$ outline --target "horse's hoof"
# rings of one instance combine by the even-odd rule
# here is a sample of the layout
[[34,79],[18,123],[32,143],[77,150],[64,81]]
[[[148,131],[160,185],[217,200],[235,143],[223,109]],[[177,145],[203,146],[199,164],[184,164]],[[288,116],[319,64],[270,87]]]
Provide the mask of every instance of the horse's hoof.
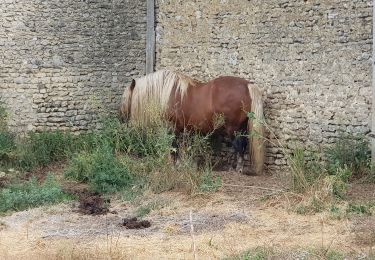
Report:
[[236,171],[241,174],[243,173],[243,168],[241,167],[242,168],[237,168]]

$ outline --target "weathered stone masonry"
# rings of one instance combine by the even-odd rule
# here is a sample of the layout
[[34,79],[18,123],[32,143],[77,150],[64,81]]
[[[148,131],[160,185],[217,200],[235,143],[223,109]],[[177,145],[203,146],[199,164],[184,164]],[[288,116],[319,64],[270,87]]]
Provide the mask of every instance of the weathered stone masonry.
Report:
[[[328,1],[308,0],[230,0],[184,0],[157,0],[157,68],[167,68],[176,69],[202,80],[207,80],[220,75],[238,75],[252,80],[265,91],[266,105],[265,109],[268,124],[279,140],[289,148],[296,144],[303,145],[308,149],[315,149],[320,144],[333,142],[341,130],[365,134],[370,128],[371,90],[372,10],[372,0],[332,0]],[[270,144],[267,153],[268,163],[272,166],[285,165],[285,159],[277,146]],[[272,141],[277,142],[275,137],[269,135]]]
[[93,126],[97,117],[96,107],[101,106],[113,110],[118,103],[122,92],[132,76],[144,75],[145,63],[146,2],[142,1],[122,0],[0,0],[0,97],[5,103],[11,115],[10,127],[18,131],[49,129],[64,129],[83,130]]

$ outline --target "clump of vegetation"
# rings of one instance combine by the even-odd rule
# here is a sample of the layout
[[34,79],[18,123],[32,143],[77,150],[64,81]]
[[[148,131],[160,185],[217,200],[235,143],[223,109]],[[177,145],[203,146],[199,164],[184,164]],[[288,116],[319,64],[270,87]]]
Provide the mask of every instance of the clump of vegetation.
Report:
[[339,205],[332,205],[330,209],[331,216],[336,219],[340,219],[349,217],[354,216],[372,216],[375,212],[375,202],[373,201],[368,201],[366,202],[349,202],[343,203]]
[[[290,175],[290,187],[294,194],[297,193],[297,201],[294,205],[294,210],[302,214],[318,212],[328,208],[339,200],[344,199],[349,181],[353,176],[364,176],[362,175],[372,176],[371,164],[368,141],[362,136],[355,136],[351,135],[341,136],[333,146],[327,148],[322,155],[312,152],[306,152],[305,149],[297,148],[290,153],[286,147],[281,143],[266,122],[257,122],[264,125],[267,130],[273,135],[274,139],[267,139],[268,142],[281,149],[287,159]],[[250,120],[256,120],[253,114],[249,113],[248,116]],[[251,135],[258,136],[256,132]]]
[[291,187],[293,191],[304,194],[300,199],[295,208],[297,213],[304,214],[322,211],[339,200],[345,198],[345,195],[349,179],[352,174],[348,168],[337,168],[334,174],[330,175],[324,166],[324,164],[318,160],[316,155],[312,155],[310,160],[307,160],[304,151],[300,149],[296,149],[288,159],[291,175]]
[[286,251],[278,250],[276,248],[262,247],[255,247],[257,248],[250,249],[236,255],[230,257],[224,258],[230,260],[252,260],[275,259],[323,259],[334,260],[355,259],[360,256],[351,253],[347,253],[324,247],[312,248],[305,248],[307,249],[300,248],[290,249]]
[[311,155],[312,159],[308,160],[304,150],[300,148],[297,148],[289,155],[288,160],[288,164],[290,168],[291,176],[291,184],[292,190],[299,192],[304,192],[315,183],[318,179],[322,178],[322,173],[324,170],[322,166],[316,158],[316,155]]
[[74,142],[74,139],[71,133],[67,132],[66,133],[57,131],[52,132],[30,133],[26,139],[21,143],[22,147],[19,153],[19,165],[22,169],[29,170],[39,166],[45,166],[49,164],[57,161],[61,161],[67,159],[71,152],[71,149]]
[[7,120],[7,116],[8,116],[3,103],[0,100],[0,166],[3,166],[13,160],[14,154],[14,152],[16,147],[15,142],[15,138],[14,134],[13,134],[8,131]]
[[118,191],[129,187],[133,181],[133,177],[126,166],[119,161],[115,156],[111,148],[106,146],[91,153],[85,152],[80,153],[73,157],[66,171],[65,177],[88,183],[93,191],[101,193],[109,193]]
[[374,213],[375,209],[375,202],[371,201],[373,202],[369,201],[371,202],[353,203],[353,202],[348,204],[346,209],[346,213],[350,214],[363,215],[371,215]]
[[171,149],[174,136],[172,132],[164,122],[156,122],[146,128],[136,124],[124,124],[119,119],[112,117],[103,119],[103,128],[98,133],[101,144],[110,145],[118,153],[124,153],[139,157],[144,157],[161,158],[167,153],[169,153]]
[[272,248],[260,247],[255,247],[257,248],[247,250],[239,254],[228,257],[224,259],[228,260],[259,260],[268,259],[276,256],[276,254]]
[[15,156],[15,148],[16,150],[15,138],[13,134],[4,131],[0,131],[0,166],[11,162]]
[[[68,166],[65,170],[65,177],[74,180],[87,183],[92,190],[101,193],[111,193],[120,191],[124,194],[140,193],[141,189],[150,189],[154,192],[160,192],[179,188],[192,192],[207,192],[216,190],[221,181],[212,179],[210,157],[210,151],[208,147],[208,138],[196,135],[184,136],[179,149],[180,162],[176,168],[171,159],[172,143],[175,137],[171,128],[158,114],[150,120],[147,128],[135,123],[123,124],[118,118],[108,117],[102,120],[101,129],[86,133],[74,134],[70,132],[53,131],[31,132],[21,139],[16,139],[14,135],[9,132],[6,123],[6,115],[5,110],[0,104],[0,153],[1,165],[5,165],[5,172],[9,168],[15,168],[21,171],[31,171],[38,167],[43,167],[55,162],[66,161]],[[40,196],[45,196],[48,201],[59,200],[57,186],[45,185],[56,188],[46,191],[43,186],[33,182],[18,182],[19,177],[10,179],[7,174],[6,182],[2,182],[6,186],[1,191],[6,198],[15,197],[8,200],[6,208],[21,209],[27,206],[38,205],[44,203],[35,190],[41,190]],[[21,201],[26,199],[26,194],[23,198],[17,189],[23,185],[30,199],[29,203]],[[203,162],[199,167],[195,162],[196,158]]]
[[352,136],[344,136],[339,139],[337,143],[325,150],[323,154],[325,161],[320,160],[316,154],[309,155],[307,160],[305,150],[299,149],[294,150],[288,159],[288,164],[290,168],[291,176],[291,186],[293,191],[305,194],[302,198],[301,202],[297,204],[296,211],[300,213],[318,212],[329,207],[330,205],[334,205],[338,200],[344,199],[349,181],[354,176],[359,177],[369,173],[370,167],[370,157],[368,147],[368,142],[363,138],[355,138]]
[[44,182],[40,184],[34,178],[26,182],[16,184],[12,184],[9,186],[0,190],[0,212],[15,211],[23,210],[29,208],[54,203],[61,202],[70,198],[68,195],[63,192],[60,186],[54,179],[52,176],[48,176]]
[[176,170],[185,176],[187,183],[188,181],[190,191],[196,191],[200,192],[215,191],[221,184],[220,178],[213,178],[212,173],[212,160],[211,162],[213,151],[210,142],[211,133],[205,136],[198,134],[189,134],[185,133],[179,141],[179,148],[178,152],[179,156],[179,165]]
[[361,177],[369,173],[371,162],[371,153],[369,147],[369,143],[364,136],[357,136],[345,134],[340,136],[333,146],[327,148],[324,154],[326,162],[326,169],[329,175],[334,175],[337,173],[337,169],[342,169],[346,168],[351,172],[353,177]]
[[[73,156],[69,167],[66,171],[66,177],[89,183],[92,189],[99,192],[113,192],[139,186],[157,193],[169,190],[181,188],[190,191],[213,191],[219,182],[211,178],[211,170],[207,150],[207,138],[194,135],[184,137],[179,148],[180,162],[176,168],[170,154],[174,149],[172,145],[174,134],[165,122],[154,119],[146,128],[136,124],[123,124],[116,118],[106,118],[101,130],[95,133],[97,142],[95,150],[88,150],[77,154]],[[197,167],[194,161],[204,155],[204,167]]]
[[148,203],[147,204],[139,206],[136,210],[135,212],[135,216],[140,218],[144,217],[150,213],[155,210],[159,210],[163,208],[168,205],[168,201],[152,201]]

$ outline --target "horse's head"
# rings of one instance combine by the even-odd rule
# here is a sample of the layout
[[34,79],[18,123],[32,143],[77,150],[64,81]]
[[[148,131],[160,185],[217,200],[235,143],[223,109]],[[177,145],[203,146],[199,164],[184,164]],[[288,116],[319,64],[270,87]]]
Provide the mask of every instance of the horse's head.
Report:
[[119,110],[120,117],[123,122],[127,121],[130,119],[131,113],[131,107],[133,90],[134,90],[136,83],[134,79],[132,79],[131,85],[125,89],[123,93]]

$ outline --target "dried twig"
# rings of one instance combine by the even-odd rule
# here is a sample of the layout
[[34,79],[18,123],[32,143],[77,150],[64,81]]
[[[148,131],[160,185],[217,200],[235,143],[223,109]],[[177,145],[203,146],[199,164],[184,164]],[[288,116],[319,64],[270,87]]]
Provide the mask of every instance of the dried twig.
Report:
[[194,235],[194,231],[193,222],[192,216],[192,212],[190,209],[190,226],[191,230],[190,230],[192,241],[192,245],[193,249],[194,259],[197,260],[198,258],[196,251],[196,247]]

